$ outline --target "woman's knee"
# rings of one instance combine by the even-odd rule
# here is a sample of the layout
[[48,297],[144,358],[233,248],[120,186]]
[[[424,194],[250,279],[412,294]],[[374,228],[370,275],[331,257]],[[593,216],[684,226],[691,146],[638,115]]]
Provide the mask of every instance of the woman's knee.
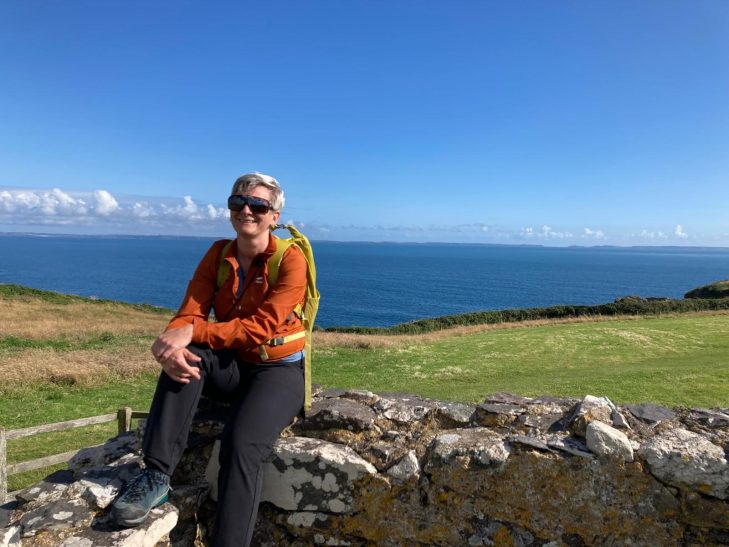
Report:
[[246,439],[235,439],[230,436],[223,436],[221,440],[219,459],[220,468],[233,464],[232,465],[247,467],[251,466],[256,467],[268,459],[273,452],[273,445],[270,443],[261,443]]

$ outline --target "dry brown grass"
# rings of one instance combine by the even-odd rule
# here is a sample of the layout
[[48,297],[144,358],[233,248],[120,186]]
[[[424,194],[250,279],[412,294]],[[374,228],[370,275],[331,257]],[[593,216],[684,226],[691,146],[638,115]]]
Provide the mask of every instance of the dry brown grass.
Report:
[[108,332],[118,335],[141,336],[137,341],[133,339],[127,344],[114,343],[107,349],[86,349],[59,351],[52,348],[37,348],[17,349],[0,355],[0,376],[6,386],[41,380],[63,385],[84,385],[97,384],[111,377],[134,376],[146,371],[158,371],[158,365],[151,356],[149,337],[156,335],[163,330],[169,318],[165,316],[114,303],[82,303],[56,304],[33,298],[17,299],[0,299],[4,311],[0,319],[0,336],[12,336],[23,339],[44,340],[65,339],[82,340]]
[[53,339],[67,336],[84,335],[95,335],[105,332],[112,332],[116,334],[148,335],[156,335],[163,330],[169,318],[163,315],[147,312],[118,304],[86,304],[82,303],[56,304],[45,302],[39,299],[2,299],[4,311],[0,319],[0,336],[11,336],[35,339]]
[[28,349],[0,359],[0,376],[7,385],[14,385],[41,380],[61,385],[90,385],[105,381],[111,377],[133,376],[146,372],[158,370],[159,366],[152,357],[149,351],[149,345],[145,343],[110,350],[84,350],[57,352],[52,349]]

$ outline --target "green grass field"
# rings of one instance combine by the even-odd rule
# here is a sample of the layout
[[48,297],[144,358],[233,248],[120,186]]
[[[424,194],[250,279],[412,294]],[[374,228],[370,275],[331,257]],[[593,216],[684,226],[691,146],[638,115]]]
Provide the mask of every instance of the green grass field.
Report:
[[[466,334],[457,330],[445,334],[401,337],[327,334],[326,342],[314,346],[313,382],[324,387],[356,388],[379,392],[408,392],[434,398],[476,402],[495,392],[506,391],[529,396],[543,395],[562,396],[606,395],[616,403],[649,402],[672,406],[729,407],[729,314],[720,312],[682,314],[568,323],[544,322],[499,328],[488,327]],[[148,346],[167,320],[158,310],[127,308],[120,304],[45,301],[44,296],[22,293],[0,296],[13,312],[0,319],[0,372],[7,379],[0,387],[0,425],[8,430],[114,412],[123,405],[146,411],[154,389],[157,366],[148,354]],[[11,441],[8,447],[9,464],[102,442],[115,433],[115,423]],[[10,477],[9,491],[31,484],[46,474],[48,469]],[[41,303],[46,314],[43,326],[33,320]],[[88,324],[79,332],[77,317],[86,317]],[[88,318],[98,316],[98,329]]]
[[321,349],[316,353],[315,381],[326,386],[362,388],[374,391],[406,391],[436,398],[475,402],[494,392],[507,391],[529,396],[544,395],[581,397],[588,394],[609,396],[615,403],[650,402],[671,406],[729,406],[729,315],[681,315],[680,316],[536,326],[493,330],[426,343],[404,343],[401,347],[365,350],[332,347]]

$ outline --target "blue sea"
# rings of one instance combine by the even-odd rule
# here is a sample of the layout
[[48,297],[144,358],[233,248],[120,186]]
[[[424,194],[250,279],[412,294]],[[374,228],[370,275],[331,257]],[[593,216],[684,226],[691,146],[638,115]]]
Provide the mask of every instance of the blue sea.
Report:
[[[388,326],[422,318],[475,311],[568,304],[599,304],[613,301],[617,297],[631,295],[680,298],[690,289],[729,277],[729,248],[689,248],[667,247],[629,248],[591,247],[556,248],[533,246],[446,244],[352,243],[313,241],[322,298],[317,322],[321,327],[353,325]],[[0,236],[0,283],[13,283],[66,293],[177,308],[194,269],[212,240],[208,238],[6,235]]]

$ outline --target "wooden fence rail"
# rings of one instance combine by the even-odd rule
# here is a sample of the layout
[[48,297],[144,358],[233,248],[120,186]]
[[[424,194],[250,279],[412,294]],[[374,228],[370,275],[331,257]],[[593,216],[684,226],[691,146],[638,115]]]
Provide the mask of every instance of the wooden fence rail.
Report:
[[7,490],[8,476],[65,462],[69,460],[82,449],[79,449],[35,459],[10,465],[7,464],[7,441],[23,438],[41,433],[54,432],[111,422],[117,420],[119,434],[130,431],[132,419],[139,418],[144,418],[148,417],[148,412],[133,411],[130,407],[123,407],[113,414],[108,414],[50,424],[46,424],[15,430],[6,430],[0,427],[0,503],[5,503],[9,496]]

